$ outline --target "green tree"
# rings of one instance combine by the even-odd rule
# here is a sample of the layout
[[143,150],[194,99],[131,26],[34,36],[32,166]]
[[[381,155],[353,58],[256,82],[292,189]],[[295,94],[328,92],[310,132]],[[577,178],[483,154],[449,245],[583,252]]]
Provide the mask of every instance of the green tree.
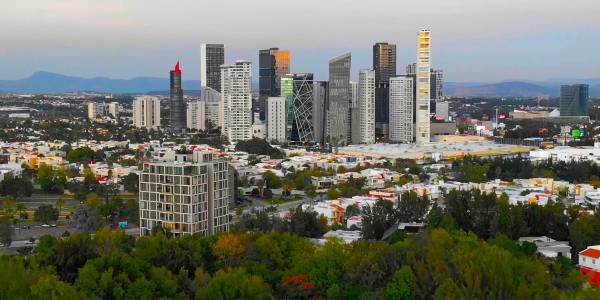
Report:
[[6,217],[1,217],[0,220],[0,242],[3,246],[8,247],[11,243],[15,234],[12,224],[11,220]]
[[137,193],[139,189],[138,184],[139,186],[139,177],[137,174],[133,173],[129,173],[129,174],[123,177],[122,182],[125,190],[132,193]]
[[231,270],[221,270],[217,271],[213,278],[204,289],[201,289],[195,298],[200,300],[205,299],[237,300],[238,299],[255,299],[259,300],[266,299],[274,299],[269,285],[265,283],[261,277],[247,274],[243,269],[235,269]]
[[40,205],[34,213],[34,218],[35,220],[43,223],[43,224],[47,224],[58,219],[59,211],[51,205]]
[[406,300],[415,299],[414,284],[414,277],[412,272],[410,268],[405,266],[395,272],[393,278],[387,286],[385,290],[385,295],[387,299],[401,299]]

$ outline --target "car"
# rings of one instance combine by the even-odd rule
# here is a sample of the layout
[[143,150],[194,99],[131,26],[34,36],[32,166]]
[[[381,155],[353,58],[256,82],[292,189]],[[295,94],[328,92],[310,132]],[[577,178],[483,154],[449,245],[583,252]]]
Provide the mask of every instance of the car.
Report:
[[52,227],[56,227],[58,225],[54,224],[49,225]]
[[51,226],[47,224],[42,224],[41,227],[45,228],[49,228]]

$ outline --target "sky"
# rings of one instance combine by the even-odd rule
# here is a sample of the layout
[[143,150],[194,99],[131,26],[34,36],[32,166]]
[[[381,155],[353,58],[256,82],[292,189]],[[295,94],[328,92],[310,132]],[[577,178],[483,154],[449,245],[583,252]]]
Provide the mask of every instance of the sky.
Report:
[[486,82],[508,80],[541,80],[553,78],[579,78],[600,77],[600,6],[597,0],[304,0],[297,1],[268,0],[29,0],[4,2],[0,11],[0,79],[20,79],[40,70],[85,77],[103,76],[124,79],[142,76],[166,77],[177,60],[181,61],[184,79],[200,79],[200,43],[225,43],[227,64],[242,59],[258,63],[258,49],[277,47],[292,51],[292,72],[313,72],[318,80],[327,80],[329,59],[345,52],[352,52],[352,72],[355,79],[359,70],[372,67],[372,45],[378,41],[397,44],[398,74],[404,73],[405,65],[416,60],[416,35],[420,29],[430,29],[432,33],[432,61],[434,68],[444,70],[447,81],[470,82]]

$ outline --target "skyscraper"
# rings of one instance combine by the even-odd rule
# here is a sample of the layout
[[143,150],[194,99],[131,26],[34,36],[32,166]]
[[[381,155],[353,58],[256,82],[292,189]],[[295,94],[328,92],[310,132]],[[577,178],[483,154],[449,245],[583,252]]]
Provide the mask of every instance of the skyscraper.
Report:
[[206,102],[197,100],[195,101],[191,101],[187,103],[186,115],[187,117],[187,129],[206,130]]
[[232,65],[225,65],[221,66],[221,80],[222,92],[221,94],[223,106],[223,134],[227,136],[230,142],[234,142],[252,139],[252,105],[251,82],[251,63],[244,61],[237,61]]
[[353,144],[371,144],[375,143],[375,106],[376,72],[373,70],[361,70],[359,73],[359,78],[357,95],[352,110],[352,130],[351,135]]
[[280,81],[283,76],[290,73],[290,63],[291,59],[289,50],[279,50],[279,48],[272,48],[268,49],[259,50],[259,102],[258,106],[264,116],[266,101],[267,97],[276,97],[281,96],[281,91],[280,89],[281,85]]
[[150,235],[153,228],[158,226],[170,231],[176,237],[198,233],[204,235],[209,235],[229,230],[229,184],[228,167],[228,162],[224,159],[213,158],[211,153],[195,151],[191,154],[177,154],[175,161],[145,163],[140,177],[139,192],[140,236]]
[[385,43],[376,43],[373,47],[373,70],[375,71],[376,97],[375,101],[376,103],[376,129],[379,136],[386,136],[388,131],[388,127],[389,113],[388,109],[389,105],[389,78],[396,75],[396,45]]
[[438,101],[444,100],[443,99],[443,70],[435,70],[431,69],[431,81],[430,79],[431,87],[430,91],[431,99],[431,100]]
[[170,71],[170,108],[169,113],[170,129],[175,132],[184,130],[186,127],[186,111],[185,103],[183,97],[183,92],[181,82],[181,70],[179,60],[174,69]]
[[221,93],[209,87],[202,87],[201,90],[200,100],[205,103],[205,117],[208,125],[209,124],[214,128],[222,126],[222,122],[221,107],[222,109],[221,100]]
[[286,141],[286,99],[283,97],[268,97],[267,100],[267,140],[270,142],[277,142],[281,143]]
[[416,75],[416,116],[415,125],[416,131],[415,135],[417,143],[428,143],[430,140],[430,81],[431,55],[430,30],[421,30],[418,36]]
[[561,89],[560,104],[560,116],[588,116],[589,112],[589,85],[585,84],[576,84],[572,85],[562,85],[560,91]]
[[408,75],[390,78],[390,93],[389,110],[390,114],[389,119],[389,140],[393,142],[412,143],[414,136],[413,110],[414,96],[414,76]]
[[328,81],[313,81],[313,96],[312,113],[313,131],[315,142],[322,145],[326,142],[324,140],[326,136],[326,127],[327,121],[326,121],[328,109]]
[[119,115],[119,103],[117,102],[112,102],[107,105],[108,114],[114,118],[114,119],[118,119]]
[[417,64],[415,63],[411,63],[406,66],[406,75],[416,76],[416,70]]
[[139,96],[134,98],[133,105],[133,114],[134,126],[138,128],[154,129],[158,129],[161,125],[161,115],[160,100],[158,97],[146,96]]
[[341,145],[345,145],[349,143],[350,139],[349,133],[351,124],[350,112],[351,96],[350,76],[351,68],[351,53],[346,53],[330,60],[329,63],[329,84],[328,89],[329,95],[328,99],[327,134],[329,142],[334,146]]
[[224,59],[225,53],[223,44],[206,44],[202,43],[201,46],[201,63],[200,67],[201,73],[201,87],[209,87],[221,93],[221,83],[220,74],[221,76],[220,66],[224,64]]

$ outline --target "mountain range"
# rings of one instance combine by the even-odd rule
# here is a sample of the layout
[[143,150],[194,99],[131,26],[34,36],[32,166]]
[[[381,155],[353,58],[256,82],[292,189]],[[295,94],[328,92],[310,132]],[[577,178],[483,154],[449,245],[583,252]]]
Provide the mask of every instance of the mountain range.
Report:
[[[121,94],[147,93],[152,94],[167,94],[170,79],[153,77],[138,77],[130,79],[114,79],[103,77],[86,78],[75,76],[70,76],[49,72],[39,71],[26,78],[15,80],[0,80],[0,92],[23,93],[30,93],[34,94],[45,93],[90,92],[99,92]],[[561,78],[542,81],[514,80],[499,82],[444,82],[444,95],[456,97],[524,97],[555,96],[559,95],[560,84],[585,83],[590,85],[590,97],[600,97],[600,78],[577,79]],[[200,84],[200,80],[184,80],[182,84],[186,94],[197,95]]]

